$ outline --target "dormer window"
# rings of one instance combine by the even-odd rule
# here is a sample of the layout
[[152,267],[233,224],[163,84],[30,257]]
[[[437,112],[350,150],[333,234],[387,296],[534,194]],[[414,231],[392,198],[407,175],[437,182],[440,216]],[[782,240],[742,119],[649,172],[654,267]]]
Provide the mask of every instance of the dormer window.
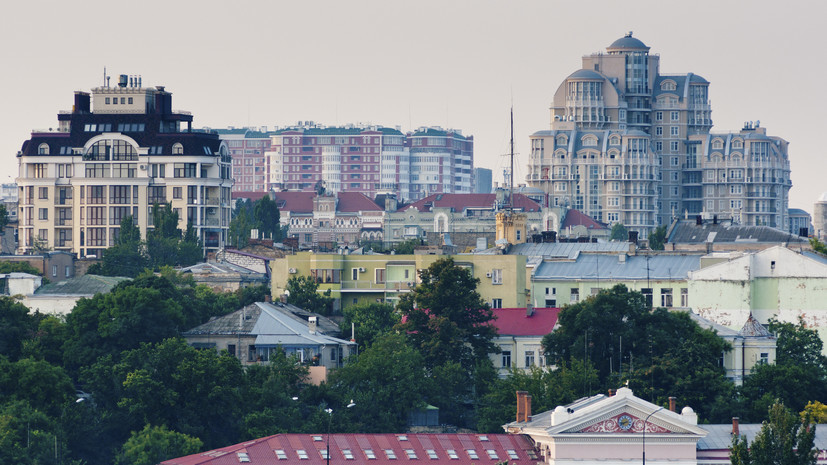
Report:
[[667,80],[661,83],[661,90],[664,91],[675,91],[677,87],[676,83],[671,80]]
[[49,155],[49,145],[45,143],[41,143],[38,148],[38,154],[41,155]]
[[723,149],[723,141],[720,139],[714,139],[712,143],[712,148],[715,150],[719,150]]
[[172,148],[172,154],[175,155],[182,155],[183,153],[183,145],[180,143],[175,143]]

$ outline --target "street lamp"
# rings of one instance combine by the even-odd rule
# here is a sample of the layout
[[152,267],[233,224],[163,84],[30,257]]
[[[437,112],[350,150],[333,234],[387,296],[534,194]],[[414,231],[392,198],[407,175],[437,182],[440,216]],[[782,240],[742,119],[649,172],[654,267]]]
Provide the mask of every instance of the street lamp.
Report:
[[665,408],[662,406],[655,410],[645,417],[643,424],[643,429],[642,452],[642,464],[645,465],[646,461],[645,454],[645,444],[646,426],[648,419],[653,415],[659,411]]
[[[333,409],[329,408],[323,409],[329,416],[328,427],[327,431],[326,452],[326,465],[330,465],[330,430],[332,419]],[[350,408],[356,406],[355,402],[351,399],[349,404],[345,407]]]

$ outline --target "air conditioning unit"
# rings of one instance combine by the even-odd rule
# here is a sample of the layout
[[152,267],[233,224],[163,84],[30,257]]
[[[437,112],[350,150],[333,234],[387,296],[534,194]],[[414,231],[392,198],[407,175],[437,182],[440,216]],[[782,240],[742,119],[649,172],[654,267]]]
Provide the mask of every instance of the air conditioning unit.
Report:
[[366,271],[365,268],[361,267],[359,267],[358,270],[360,273],[364,273]]
[[139,165],[139,168],[142,170],[146,170],[147,168],[147,166],[145,165]]
[[288,272],[290,273],[288,274],[295,274],[297,273],[297,269],[295,268],[289,268]]
[[486,275],[487,278],[491,278],[492,277],[492,273],[491,272],[487,272]]

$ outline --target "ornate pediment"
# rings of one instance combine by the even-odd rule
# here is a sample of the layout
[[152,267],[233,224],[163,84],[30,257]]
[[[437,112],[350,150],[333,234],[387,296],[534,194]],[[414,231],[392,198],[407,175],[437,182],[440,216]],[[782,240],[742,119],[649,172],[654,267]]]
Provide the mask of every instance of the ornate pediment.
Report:
[[578,431],[580,433],[640,433],[644,431],[644,426],[647,433],[673,433],[668,429],[648,421],[646,422],[642,419],[629,413],[622,413],[609,418],[600,420]]

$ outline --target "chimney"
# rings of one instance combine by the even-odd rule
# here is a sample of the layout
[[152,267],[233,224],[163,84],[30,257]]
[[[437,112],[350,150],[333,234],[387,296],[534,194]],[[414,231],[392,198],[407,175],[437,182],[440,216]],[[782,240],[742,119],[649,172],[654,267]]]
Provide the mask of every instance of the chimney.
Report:
[[740,436],[739,425],[739,417],[732,417],[732,432],[731,434],[735,436]]
[[308,325],[310,334],[316,334],[317,322],[317,317],[311,315],[308,319]]
[[287,299],[288,295],[286,294],[281,294],[279,298],[280,302],[285,304],[287,303]]
[[671,412],[675,412],[676,410],[676,397],[672,396],[671,395],[668,399],[669,401],[669,409]]
[[608,397],[611,397],[615,395],[615,391],[612,389],[608,389]]
[[525,416],[524,403],[524,397],[529,393],[526,391],[516,391],[517,401],[516,422],[522,422]]
[[270,294],[265,294],[265,296],[264,298],[266,303],[270,303],[272,300],[272,298]]
[[531,405],[532,401],[532,396],[527,394],[526,394],[523,399],[524,399],[524,417],[526,422],[531,421],[532,417],[532,409]]

